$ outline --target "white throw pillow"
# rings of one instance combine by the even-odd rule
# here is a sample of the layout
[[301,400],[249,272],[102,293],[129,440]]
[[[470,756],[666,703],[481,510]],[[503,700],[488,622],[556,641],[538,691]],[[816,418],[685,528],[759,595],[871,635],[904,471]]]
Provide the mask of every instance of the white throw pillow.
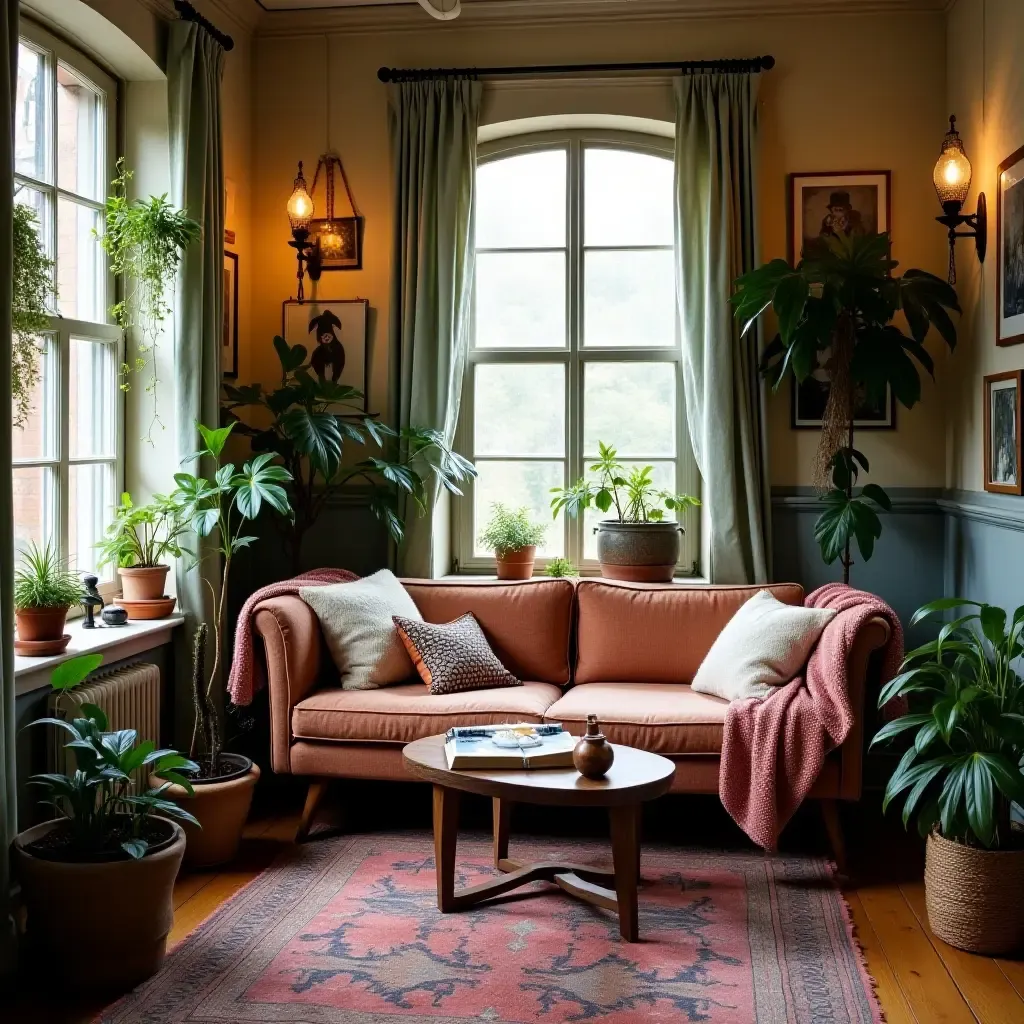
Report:
[[411,597],[396,577],[388,570],[380,570],[367,577],[351,582],[318,587],[300,587],[299,596],[317,615],[328,647],[341,676],[342,689],[364,690],[404,681],[415,675],[415,669],[393,622],[395,615],[422,621],[422,617]]
[[837,612],[832,609],[819,609],[788,605],[778,600],[769,591],[761,590],[742,605],[719,634],[699,668],[692,683],[692,690],[730,700],[768,697],[776,687],[787,684],[803,670],[811,652],[825,627]]

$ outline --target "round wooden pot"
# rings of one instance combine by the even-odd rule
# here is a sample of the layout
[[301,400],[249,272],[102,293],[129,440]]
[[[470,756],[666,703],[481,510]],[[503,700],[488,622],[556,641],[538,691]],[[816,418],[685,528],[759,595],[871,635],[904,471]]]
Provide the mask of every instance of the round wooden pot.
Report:
[[44,608],[27,608],[15,611],[16,628],[19,640],[32,642],[60,640],[64,634],[64,629],[68,612],[68,607],[46,607]]
[[125,859],[80,863],[47,860],[29,853],[27,847],[63,822],[55,819],[32,828],[14,837],[14,864],[27,908],[27,938],[56,969],[55,974],[73,988],[101,991],[128,990],[154,974],[164,960],[167,938],[173,922],[172,890],[185,850],[185,835],[178,824],[168,821],[174,836],[139,860]]
[[[173,784],[164,795],[195,816],[201,824],[201,829],[188,822],[181,823],[186,837],[185,864],[191,868],[204,868],[231,862],[237,854],[243,829],[249,814],[255,786],[261,774],[258,766],[248,758],[233,754],[223,754],[221,760],[229,759],[235,772],[221,779],[198,779],[193,781],[194,795],[190,797],[185,789]],[[152,776],[150,785],[159,786],[163,781]]]
[[532,545],[519,549],[496,553],[497,574],[498,580],[519,580],[530,579],[533,574],[536,552],[536,546]]
[[1007,954],[1024,949],[1024,849],[986,850],[950,840],[933,831],[928,838],[926,847],[925,882],[926,907],[932,932],[950,945],[974,953],[992,956]]
[[122,586],[122,595],[125,601],[152,601],[163,597],[166,579],[170,566],[161,564],[155,566],[119,568]]
[[602,576],[612,579],[643,582],[671,582],[679,557],[681,528],[676,522],[646,523],[621,523],[616,520],[606,520],[599,523],[597,531],[597,547]]

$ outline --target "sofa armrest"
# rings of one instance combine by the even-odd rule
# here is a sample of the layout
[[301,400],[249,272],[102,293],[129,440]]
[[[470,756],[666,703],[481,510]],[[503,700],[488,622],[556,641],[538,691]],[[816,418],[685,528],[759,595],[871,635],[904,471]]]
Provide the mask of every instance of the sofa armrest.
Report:
[[854,720],[851,730],[840,750],[840,791],[838,795],[840,799],[855,800],[860,799],[862,788],[865,731],[869,710],[866,706],[868,687],[868,675],[872,654],[886,645],[890,637],[890,627],[884,618],[872,617],[860,628],[848,656],[847,675],[849,694]]
[[318,619],[312,609],[297,596],[287,595],[267,599],[256,606],[253,618],[255,631],[262,638],[265,650],[270,711],[271,759],[273,770],[279,773],[290,773],[291,715],[293,707],[312,690],[319,676],[321,664],[321,633]]

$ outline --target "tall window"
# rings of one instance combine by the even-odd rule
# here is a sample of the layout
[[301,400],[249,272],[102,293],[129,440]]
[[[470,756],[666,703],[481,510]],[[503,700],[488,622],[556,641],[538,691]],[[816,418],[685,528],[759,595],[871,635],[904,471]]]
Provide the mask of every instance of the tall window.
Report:
[[[107,311],[113,291],[106,260],[94,234],[103,230],[103,200],[112,172],[116,115],[114,82],[87,58],[37,27],[23,22],[19,49],[15,135],[15,200],[36,210],[42,243],[55,263],[56,308],[48,330],[40,339],[40,376],[27,425],[13,430],[15,543],[22,548],[28,541],[55,542],[76,570],[95,568],[95,543],[101,537],[122,484],[121,453],[120,331],[109,324]],[[104,578],[113,578],[110,566]]]
[[[527,507],[550,527],[537,557],[568,556],[585,570],[597,570],[594,526],[605,515],[594,510],[581,522],[550,519],[550,490],[581,477],[603,441],[614,446],[625,465],[651,465],[660,488],[697,494],[700,485],[685,429],[674,282],[671,142],[654,138],[592,133],[558,133],[508,140],[482,151],[476,179],[476,269],[473,337],[460,423],[460,445],[476,464],[480,475],[457,512],[458,568],[483,571],[494,564],[477,539],[494,502]],[[693,572],[697,551],[698,516],[688,514],[679,573]]]

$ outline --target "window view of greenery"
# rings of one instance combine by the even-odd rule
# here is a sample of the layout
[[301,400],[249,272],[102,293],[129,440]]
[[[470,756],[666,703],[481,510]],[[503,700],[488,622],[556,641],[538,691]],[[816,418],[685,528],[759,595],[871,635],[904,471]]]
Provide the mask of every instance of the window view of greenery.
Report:
[[[652,465],[657,486],[677,492],[679,485],[680,384],[674,289],[672,163],[670,155],[606,142],[570,139],[546,146],[519,149],[482,160],[477,172],[476,272],[474,337],[466,406],[468,453],[480,471],[473,487],[472,547],[462,552],[462,561],[489,557],[479,538],[494,503],[527,507],[535,518],[551,523],[551,490],[579,478],[601,441],[615,446],[624,465]],[[557,517],[536,554],[541,559],[568,557],[579,563],[597,558],[593,528],[603,514],[593,509],[581,521]]]

